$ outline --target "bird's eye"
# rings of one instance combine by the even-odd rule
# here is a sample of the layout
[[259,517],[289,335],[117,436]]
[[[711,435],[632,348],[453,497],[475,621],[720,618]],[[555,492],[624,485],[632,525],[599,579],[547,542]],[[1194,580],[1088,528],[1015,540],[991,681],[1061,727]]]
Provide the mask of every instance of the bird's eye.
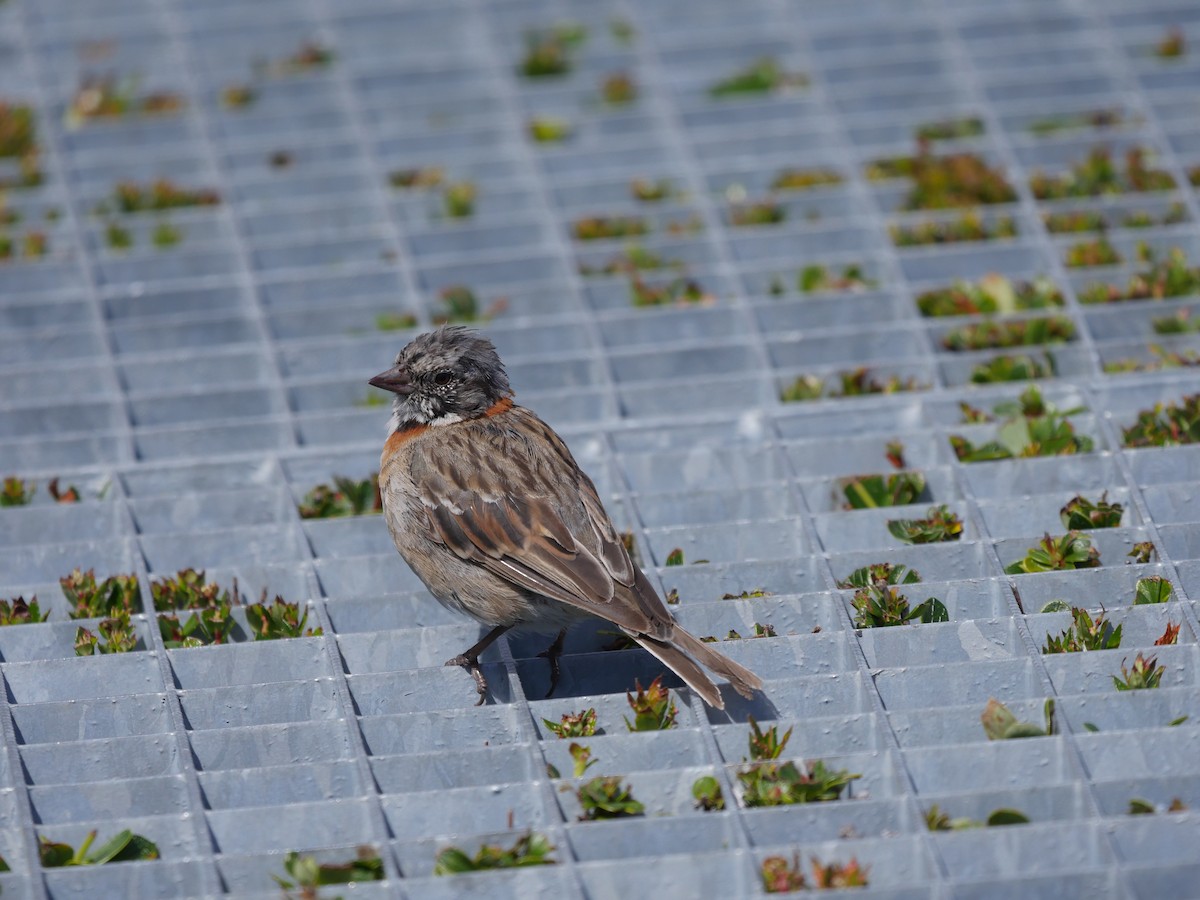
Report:
[[443,386],[449,383],[453,377],[451,372],[447,370],[443,370],[436,373],[433,380],[436,385]]

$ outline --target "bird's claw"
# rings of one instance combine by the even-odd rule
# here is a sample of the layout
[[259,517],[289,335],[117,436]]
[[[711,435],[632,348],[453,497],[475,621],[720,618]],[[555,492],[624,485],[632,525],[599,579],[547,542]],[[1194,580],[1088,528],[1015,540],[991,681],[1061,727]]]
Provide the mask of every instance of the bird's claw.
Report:
[[486,700],[488,685],[477,658],[472,658],[463,653],[446,661],[444,666],[460,666],[466,668],[472,676],[475,682],[477,692],[479,696],[475,706],[482,706]]
[[564,628],[558,635],[553,643],[545,650],[538,654],[538,658],[544,658],[548,660],[550,667],[550,686],[544,698],[549,698],[555,691],[561,674],[560,661],[566,632]]

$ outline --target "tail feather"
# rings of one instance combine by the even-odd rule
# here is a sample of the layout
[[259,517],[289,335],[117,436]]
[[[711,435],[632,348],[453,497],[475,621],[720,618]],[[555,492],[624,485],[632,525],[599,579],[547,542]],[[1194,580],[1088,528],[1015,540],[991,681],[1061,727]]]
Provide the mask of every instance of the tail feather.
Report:
[[634,639],[678,675],[711,706],[717,709],[724,709],[724,703],[716,686],[697,663],[701,664],[729,681],[737,692],[747,698],[751,698],[754,691],[761,689],[763,683],[759,676],[698,639],[682,628],[675,626],[670,643],[642,635],[633,635]]
[[748,699],[752,697],[754,692],[761,689],[763,684],[762,679],[750,670],[714,649],[711,644],[704,643],[682,628],[677,625],[674,630],[672,643],[709,669],[727,679],[739,694]]
[[673,645],[642,635],[633,635],[634,639],[643,647],[678,675],[693,690],[698,694],[711,706],[717,709],[724,709],[724,703],[717,687],[707,675],[694,661]]

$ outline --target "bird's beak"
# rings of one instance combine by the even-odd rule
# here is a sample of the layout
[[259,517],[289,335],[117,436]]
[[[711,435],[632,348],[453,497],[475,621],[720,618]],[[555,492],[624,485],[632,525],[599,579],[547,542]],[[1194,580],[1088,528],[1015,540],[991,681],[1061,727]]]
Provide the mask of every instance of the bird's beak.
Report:
[[399,366],[395,366],[390,369],[377,375],[369,380],[369,385],[403,396],[408,396],[416,389],[412,383],[408,371]]

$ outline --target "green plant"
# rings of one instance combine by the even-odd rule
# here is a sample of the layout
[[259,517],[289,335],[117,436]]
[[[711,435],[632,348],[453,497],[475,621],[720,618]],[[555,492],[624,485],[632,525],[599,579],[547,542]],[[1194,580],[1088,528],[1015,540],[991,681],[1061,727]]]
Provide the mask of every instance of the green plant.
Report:
[[659,202],[670,198],[675,195],[676,191],[670,179],[664,179],[652,180],[640,178],[636,178],[630,181],[630,193],[633,198],[641,202]]
[[644,805],[633,797],[630,788],[623,784],[620,776],[594,777],[576,790],[576,795],[582,809],[581,821],[592,821],[644,815]]
[[1165,646],[1177,644],[1181,626],[1181,624],[1176,624],[1168,621],[1165,626],[1164,633],[1154,641],[1154,646]]
[[780,738],[775,725],[763,731],[752,716],[748,738],[749,759],[742,759],[745,764],[736,774],[743,789],[743,802],[748,807],[789,805],[797,803],[830,801],[838,799],[850,782],[862,776],[845,770],[830,770],[819,760],[806,767],[793,762],[777,763],[792,735],[792,727]]
[[681,260],[666,258],[638,244],[630,244],[623,252],[615,255],[601,266],[592,266],[581,262],[578,269],[583,276],[611,275],[624,274],[636,277],[636,272],[666,268],[681,269],[685,266]]
[[1151,320],[1152,327],[1156,334],[1185,334],[1200,330],[1200,319],[1192,319],[1192,310],[1186,308],[1175,311],[1171,316],[1156,317]]
[[42,614],[35,594],[27,603],[23,596],[19,596],[6,600],[0,600],[0,627],[10,625],[27,624],[45,622],[48,618],[49,612]]
[[648,284],[635,275],[630,280],[631,303],[636,307],[644,307],[670,305],[707,305],[713,303],[715,298],[703,288],[701,284],[693,279],[682,277],[675,278],[665,284],[657,285]]
[[131,623],[128,611],[118,610],[113,617],[101,620],[98,625],[99,636],[88,629],[81,627],[77,628],[74,645],[76,656],[87,656],[129,652],[135,649],[139,639]]
[[597,715],[594,708],[589,708],[577,713],[567,713],[562,716],[560,722],[556,723],[548,719],[542,720],[547,729],[561,739],[583,737],[589,737],[596,734],[597,720]]
[[323,629],[319,627],[306,629],[308,614],[307,608],[302,614],[297,603],[284,601],[278,594],[270,605],[265,603],[266,593],[264,589],[263,601],[245,606],[245,613],[254,641],[319,636],[323,634]]
[[1077,531],[1070,531],[1060,537],[1051,537],[1048,533],[1039,541],[1038,545],[1027,550],[1025,556],[1013,562],[1005,568],[1006,574],[1033,573],[1062,570],[1097,567],[1101,565],[1099,550],[1093,546],[1089,537]]
[[996,433],[996,438],[978,446],[959,435],[949,435],[949,440],[958,459],[965,463],[1020,457],[1063,455],[1090,452],[1094,446],[1093,440],[1085,435],[1077,435],[1069,418],[1085,410],[1081,407],[1061,411],[1043,399],[1039,390],[1032,386],[1023,392],[1017,400],[998,404],[993,408],[996,414],[1004,417]]
[[654,679],[645,690],[635,678],[636,698],[631,692],[627,692],[627,701],[635,716],[632,722],[625,716],[625,722],[629,731],[653,731],[666,730],[675,726],[678,710],[666,687],[662,685],[662,676]]
[[975,241],[985,241],[1015,237],[1018,233],[1016,222],[1010,215],[999,215],[986,222],[978,212],[970,211],[949,219],[919,221],[910,225],[896,224],[889,226],[889,232],[892,242],[898,247],[917,246]]
[[181,623],[178,615],[171,613],[159,614],[158,619],[160,633],[167,649],[191,648],[215,644],[223,644],[228,641],[233,623],[232,614],[232,604],[228,599],[216,601],[211,605],[196,609]]
[[731,207],[729,213],[731,225],[736,227],[775,224],[782,222],[787,218],[787,208],[773,199],[768,198],[757,202],[736,204]]
[[773,596],[772,592],[759,588],[740,591],[736,593],[730,592],[723,594],[721,600],[747,599],[752,599]]
[[1169,580],[1161,576],[1149,576],[1138,579],[1135,589],[1134,605],[1149,605],[1169,602],[1173,596],[1173,587]]
[[1154,191],[1169,190],[1175,187],[1175,181],[1168,171],[1148,167],[1146,149],[1139,147],[1132,147],[1126,151],[1124,172],[1113,162],[1111,153],[1106,147],[1092,148],[1086,158],[1072,165],[1068,173],[1054,176],[1038,171],[1030,177],[1030,189],[1038,200],[1050,200],[1074,197],[1088,197],[1130,191]]
[[1189,267],[1185,252],[1177,246],[1170,249],[1164,258],[1160,258],[1149,248],[1139,251],[1139,255],[1149,263],[1149,267],[1132,275],[1125,286],[1102,283],[1090,284],[1079,292],[1080,303],[1093,304],[1148,300],[1159,300],[1188,295],[1200,292],[1200,268]]
[[749,761],[762,761],[778,759],[783,752],[792,735],[794,727],[789,728],[781,737],[778,733],[777,726],[773,725],[764,731],[753,716],[749,716],[748,720],[750,727],[748,734],[748,745]]
[[448,847],[438,852],[434,868],[434,875],[453,875],[468,872],[558,864],[550,854],[556,849],[543,834],[528,831],[517,839],[511,847],[505,848],[495,845],[483,844],[472,857],[456,847]]
[[997,313],[1008,314],[1025,310],[1061,307],[1064,302],[1062,294],[1051,279],[1042,277],[1029,281],[1014,282],[1003,276],[994,274],[983,277],[976,282],[958,281],[947,287],[925,292],[917,296],[916,303],[923,316],[934,317]]
[[560,77],[569,73],[573,64],[571,52],[586,40],[586,28],[568,22],[548,29],[528,30],[525,35],[526,53],[518,69],[519,73],[528,78]]
[[856,590],[852,602],[855,613],[855,628],[862,628],[897,626],[917,621],[925,624],[949,621],[948,611],[940,600],[931,597],[912,608],[906,597],[884,579],[880,578]]
[[1053,699],[1047,699],[1043,708],[1045,723],[1044,729],[1032,723],[1018,721],[1015,716],[1005,705],[994,698],[990,698],[981,717],[981,722],[988,740],[1001,740],[1048,736],[1056,733],[1054,717],[1055,711],[1055,703]]
[[[160,178],[143,185],[130,181],[119,181],[114,189],[112,201],[120,212],[129,213],[212,206],[220,203],[220,196],[216,191],[205,188],[191,189],[181,187],[168,178]],[[97,211],[105,211],[103,206]]]
[[1178,202],[1173,202],[1161,215],[1157,216],[1150,212],[1141,210],[1134,210],[1127,213],[1120,222],[1125,228],[1146,228],[1161,225],[1170,225],[1188,221],[1188,214],[1185,206]]
[[254,103],[257,98],[257,93],[251,86],[241,83],[234,83],[223,88],[221,94],[221,101],[224,106],[234,109],[246,108]]
[[14,476],[4,477],[2,488],[0,488],[0,508],[12,507],[28,505],[36,492],[36,485]]
[[[1129,815],[1133,815],[1156,814],[1158,810],[1152,802],[1139,798],[1131,798],[1129,802],[1129,807],[1128,811]],[[1187,811],[1188,807],[1179,797],[1175,797],[1170,802],[1166,809],[1167,813],[1175,813]]]
[[1103,613],[1097,616],[1094,621],[1086,610],[1072,606],[1071,611],[1073,624],[1056,637],[1048,633],[1041,653],[1048,654],[1114,649],[1120,647],[1122,624],[1114,628]]
[[598,761],[591,758],[591,752],[590,748],[573,742],[569,745],[568,750],[573,760],[573,776],[576,778],[581,778],[591,766]]
[[166,249],[179,244],[183,238],[183,231],[164,219],[157,223],[151,233],[152,244],[159,249]]
[[376,329],[383,332],[388,332],[415,328],[418,324],[418,319],[413,313],[389,312],[378,313],[375,322]]
[[1169,27],[1164,35],[1154,46],[1154,54],[1161,59],[1170,60],[1181,58],[1187,54],[1187,46],[1186,39],[1183,29],[1177,25]]
[[820,399],[824,393],[824,380],[818,376],[810,374],[798,375],[791,384],[785,386],[780,392],[780,400],[785,403],[798,402],[803,402]]
[[1200,393],[1182,397],[1180,401],[1169,403],[1158,403],[1152,408],[1140,411],[1133,425],[1122,429],[1124,446],[1133,448],[1170,446],[1190,444],[1200,441]]
[[1081,112],[1061,114],[1031,121],[1027,126],[1030,132],[1039,136],[1047,136],[1063,131],[1075,130],[1087,128],[1098,129],[1110,128],[1126,123],[1126,116],[1120,108],[1097,108]]
[[834,268],[819,264],[806,265],[800,272],[797,279],[798,289],[803,293],[824,293],[858,291],[863,291],[875,288],[879,284],[876,280],[865,276],[860,264],[854,263],[843,266],[839,275]]
[[[836,373],[840,383],[840,388],[830,393],[830,398],[841,398],[879,394],[890,394],[928,389],[928,385],[917,381],[915,377],[903,378],[896,374],[889,375],[886,381],[880,381],[872,377],[867,367],[861,367],[854,370]],[[795,402],[819,399],[824,391],[824,380],[817,376],[809,374],[798,376],[793,383],[782,390],[779,396],[783,402]]]
[[1147,564],[1157,557],[1157,551],[1152,541],[1135,542],[1127,556],[1133,559],[1134,562],[1140,564]]
[[66,598],[74,607],[69,614],[72,619],[88,618],[113,617],[120,612],[133,613],[140,611],[140,600],[138,580],[135,574],[110,576],[97,584],[93,569],[83,572],[76,568],[70,574],[59,579],[60,585]]
[[134,244],[134,240],[132,232],[117,222],[111,221],[105,225],[105,241],[110,248],[116,250],[123,250],[131,248]]
[[853,370],[836,373],[841,386],[829,396],[836,398],[915,391],[928,389],[928,385],[920,382],[914,377],[903,378],[895,374],[889,375],[886,381],[879,381],[871,376],[868,367],[860,367]]
[[1108,503],[1106,491],[1096,503],[1078,494],[1060,509],[1060,518],[1064,526],[1070,530],[1087,530],[1091,529],[1119,527],[1123,515],[1124,507],[1119,503]]
[[67,128],[74,130],[95,119],[106,119],[139,115],[163,115],[177,113],[183,110],[186,105],[185,98],[180,94],[163,91],[144,93],[140,92],[138,79],[134,77],[117,80],[113,75],[100,78],[85,78],[68,103],[64,118]]
[[572,233],[577,240],[586,241],[642,236],[649,232],[650,226],[644,218],[632,216],[592,216],[576,220],[572,226]]
[[745,807],[768,807],[813,802],[826,802],[838,800],[851,781],[861,778],[861,774],[827,768],[823,761],[817,760],[808,765],[790,761],[781,763],[768,761],[750,763],[739,770],[737,776],[743,790],[742,799]]
[[443,288],[438,295],[438,302],[441,311],[433,313],[431,317],[435,325],[481,322],[486,322],[505,311],[508,304],[507,299],[502,297],[494,299],[486,308],[482,308],[474,292],[464,285],[453,285]]
[[913,504],[925,491],[927,481],[921,472],[907,471],[888,475],[878,474],[862,475],[841,479],[840,484],[846,498],[845,509],[863,509]]
[[949,351],[955,352],[1070,342],[1076,338],[1075,325],[1070,318],[1063,316],[1053,316],[1018,320],[974,322],[948,331],[941,339],[942,346]]
[[1178,351],[1168,351],[1160,345],[1152,344],[1147,347],[1152,359],[1144,360],[1129,358],[1111,361],[1104,363],[1104,372],[1109,373],[1151,371],[1179,368],[1187,368],[1200,366],[1200,353],[1189,349]]
[[283,865],[288,878],[272,875],[273,880],[286,892],[294,888],[300,888],[300,897],[306,900],[318,897],[316,890],[320,886],[385,880],[383,862],[377,850],[370,846],[360,846],[354,859],[339,863],[329,862],[320,862],[313,856],[292,851],[286,854]]
[[535,142],[542,143],[558,143],[566,140],[573,134],[573,127],[569,121],[560,117],[546,116],[535,116],[528,121],[528,133]]
[[1114,685],[1118,691],[1123,691],[1159,688],[1162,677],[1166,670],[1165,666],[1158,666],[1156,657],[1145,658],[1140,651],[1136,656],[1131,668],[1127,667],[1123,659],[1121,667],[1121,676],[1112,676]]
[[1113,265],[1121,263],[1124,259],[1117,249],[1104,238],[1100,238],[1093,240],[1074,244],[1068,247],[1064,254],[1064,264],[1068,267],[1091,267]]
[[947,831],[1030,823],[1029,817],[1017,810],[1008,808],[995,809],[983,822],[966,818],[952,818],[947,814],[941,811],[938,805],[932,804],[926,812],[925,817],[927,828],[931,831]]
[[1099,232],[1107,229],[1109,222],[1102,212],[1090,210],[1078,210],[1074,211],[1054,212],[1043,213],[1042,218],[1047,229],[1051,234],[1064,233]]
[[[753,633],[744,638],[736,629],[730,629],[725,638],[718,638],[712,635],[701,637],[701,641],[707,643],[714,643],[722,640],[729,641],[770,637],[777,637],[778,635],[773,625],[756,623],[753,626]],[[756,595],[747,594],[737,595],[737,599]],[[725,599],[734,599],[733,595],[727,595]]]
[[963,529],[962,520],[944,504],[928,508],[926,519],[900,519],[888,520],[886,524],[890,535],[905,543],[920,544],[960,540]]
[[196,609],[223,603],[238,602],[235,585],[235,595],[231,601],[229,591],[221,589],[217,583],[205,581],[205,571],[189,568],[180,570],[173,576],[165,576],[151,581],[151,592],[155,610],[160,612],[185,609]]
[[[869,886],[869,868],[860,865],[853,856],[847,863],[823,863],[815,856],[810,859],[812,880],[811,889],[818,890]],[[810,889],[801,869],[798,854],[794,854],[790,862],[784,856],[767,856],[761,863],[760,870],[764,891],[768,893],[785,893]]]
[[474,212],[474,207],[477,191],[474,183],[467,181],[450,183],[445,187],[443,196],[446,216],[452,218],[463,218],[472,216]]
[[392,187],[402,189],[427,189],[435,187],[443,183],[445,176],[444,170],[437,166],[425,166],[393,170],[389,173],[388,180]]
[[924,123],[916,127],[915,136],[918,141],[930,141],[959,139],[979,136],[985,133],[985,124],[981,118],[974,116],[965,116],[956,118],[937,120]]
[[25,158],[38,152],[36,133],[36,119],[33,107],[23,104],[16,104],[0,100],[0,159]]
[[329,518],[382,513],[382,501],[378,481],[378,473],[372,473],[368,478],[361,481],[341,476],[333,476],[333,486],[321,484],[308,491],[298,508],[301,518]]
[[725,809],[725,802],[720,784],[714,776],[702,776],[693,783],[692,792],[696,807],[704,811],[717,811]]
[[772,191],[805,190],[818,187],[840,184],[844,181],[844,176],[838,170],[826,168],[787,168],[780,170],[769,186]]
[[614,106],[623,106],[633,103],[638,98],[638,87],[636,82],[628,72],[618,72],[605,77],[601,85],[600,95],[604,103]]
[[1002,383],[1052,377],[1056,371],[1053,355],[1045,352],[1040,359],[1027,354],[1011,355],[999,355],[975,366],[971,373],[971,382],[977,384]]
[[842,589],[871,587],[881,581],[890,585],[919,583],[922,579],[917,571],[902,564],[883,562],[862,567],[853,571],[844,579],[837,581],[837,587]]
[[776,59],[769,57],[761,57],[744,68],[713,84],[708,91],[712,97],[724,97],[751,94],[769,93],[773,91],[808,86],[808,77],[802,73],[787,72]]
[[127,829],[119,832],[95,850],[90,849],[98,833],[95,829],[88,833],[77,850],[65,843],[53,841],[43,836],[39,838],[39,853],[41,864],[47,868],[86,865],[98,865],[107,863],[158,859],[159,855],[158,846],[145,837]]
[[[151,591],[155,609],[159,614],[157,623],[166,648],[187,648],[226,643],[233,623],[231,614],[233,604],[240,602],[235,581],[232,595],[216,583],[206,581],[204,570],[182,569],[174,575],[152,580]],[[179,610],[191,610],[191,614],[181,623],[175,612]]]
[[1016,192],[1005,178],[1003,170],[993,167],[980,156],[970,153],[960,153],[938,156],[923,148],[914,156],[893,158],[868,165],[867,177],[871,179],[882,177],[908,177],[914,182],[901,207],[906,210],[938,210],[1014,202],[1017,198]]

